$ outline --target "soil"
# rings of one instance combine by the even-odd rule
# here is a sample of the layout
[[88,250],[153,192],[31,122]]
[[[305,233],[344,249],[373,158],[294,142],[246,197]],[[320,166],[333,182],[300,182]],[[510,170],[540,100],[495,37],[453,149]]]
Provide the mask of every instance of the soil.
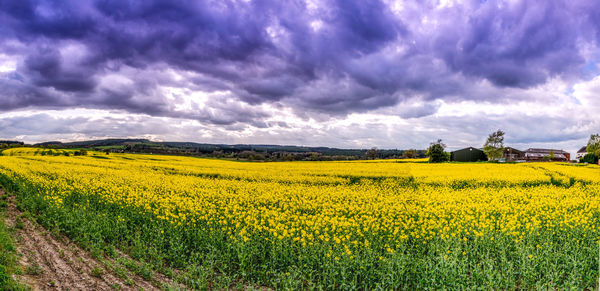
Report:
[[[19,257],[19,262],[23,271],[21,275],[14,275],[18,281],[28,286],[33,290],[162,290],[161,286],[174,283],[169,279],[161,274],[154,273],[152,282],[127,271],[127,278],[123,279],[116,274],[102,262],[94,258],[86,251],[81,248],[64,236],[52,234],[32,220],[25,218],[15,205],[14,197],[10,196],[6,216],[6,224],[15,229],[15,242]],[[103,262],[114,263],[113,258],[102,258]],[[0,189],[0,196],[4,193]]]

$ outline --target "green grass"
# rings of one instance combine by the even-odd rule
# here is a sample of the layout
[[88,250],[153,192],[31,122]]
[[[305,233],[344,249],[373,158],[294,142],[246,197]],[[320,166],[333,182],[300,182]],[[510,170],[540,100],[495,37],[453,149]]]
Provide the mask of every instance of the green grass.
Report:
[[4,195],[0,195],[0,290],[26,290],[26,288],[14,280],[12,275],[19,272],[17,264],[16,250],[14,244],[11,234],[4,222],[4,213],[7,205],[6,201],[7,197]]
[[91,275],[98,278],[101,278],[103,274],[103,270],[100,267],[96,266],[92,269]]

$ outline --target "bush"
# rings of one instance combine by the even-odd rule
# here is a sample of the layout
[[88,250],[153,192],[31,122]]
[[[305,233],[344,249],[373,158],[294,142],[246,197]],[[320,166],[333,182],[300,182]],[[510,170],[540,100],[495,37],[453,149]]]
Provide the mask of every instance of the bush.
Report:
[[429,148],[427,150],[426,154],[429,158],[429,162],[432,163],[445,162],[450,160],[450,154],[447,152],[445,152],[445,144],[443,144],[441,140],[436,141],[438,142],[431,143]]
[[580,162],[585,163],[597,164],[599,159],[597,156],[592,153],[587,153],[580,161]]

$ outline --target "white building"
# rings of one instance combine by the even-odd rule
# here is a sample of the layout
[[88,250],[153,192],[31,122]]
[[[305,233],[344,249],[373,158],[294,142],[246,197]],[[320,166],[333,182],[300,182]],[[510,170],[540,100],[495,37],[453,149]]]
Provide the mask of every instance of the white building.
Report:
[[576,158],[578,161],[582,158],[587,154],[587,146],[585,146],[578,150],[578,152],[576,154]]

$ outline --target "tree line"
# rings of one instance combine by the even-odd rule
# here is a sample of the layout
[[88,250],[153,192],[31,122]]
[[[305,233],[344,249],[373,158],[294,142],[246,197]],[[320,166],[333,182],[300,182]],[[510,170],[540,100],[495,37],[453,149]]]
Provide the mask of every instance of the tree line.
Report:
[[[496,162],[502,158],[505,150],[504,143],[504,138],[505,132],[501,130],[497,130],[489,135],[483,146],[482,150],[488,158],[489,161]],[[440,138],[436,141],[431,143],[426,152],[427,157],[429,158],[429,162],[434,163],[445,162],[450,161],[450,153],[445,151],[446,146]],[[589,139],[586,148],[587,154],[579,161],[582,163],[590,163],[597,164],[600,158],[600,134],[592,134]],[[554,154],[551,150],[549,156],[545,159],[550,160],[554,160]]]

